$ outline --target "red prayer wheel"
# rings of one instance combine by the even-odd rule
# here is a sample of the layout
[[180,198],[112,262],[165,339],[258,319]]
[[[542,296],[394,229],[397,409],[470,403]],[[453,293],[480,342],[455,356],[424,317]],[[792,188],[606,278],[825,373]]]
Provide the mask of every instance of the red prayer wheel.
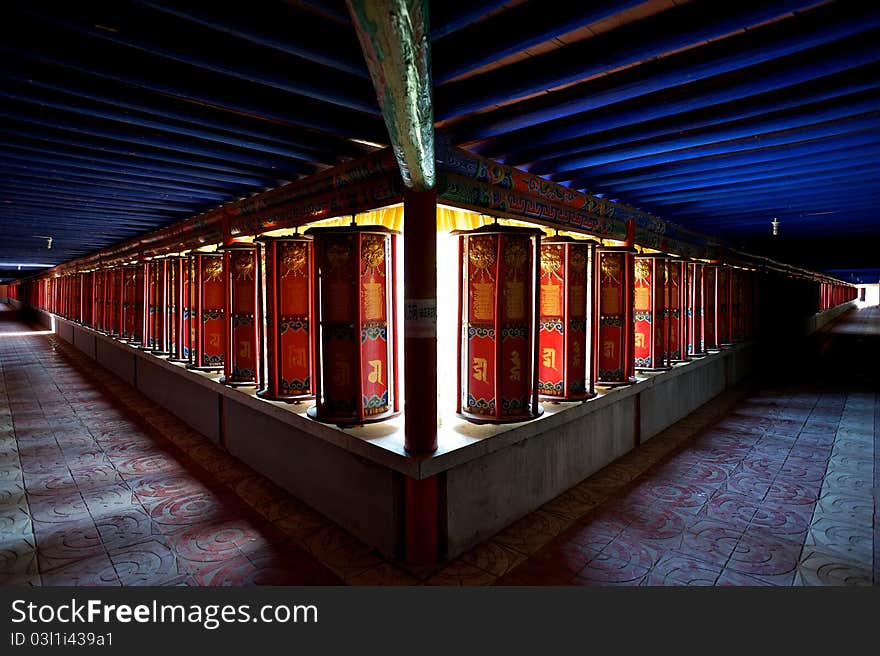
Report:
[[262,355],[262,279],[259,246],[253,243],[235,242],[222,247],[226,282],[226,342],[228,347],[224,361],[224,376],[219,380],[222,384],[233,386],[259,386],[262,381],[261,361]]
[[540,415],[542,411],[538,403],[538,339],[539,295],[535,294],[535,283],[539,278],[539,252],[542,232],[536,229],[508,227],[492,224],[470,231],[459,233],[459,268],[461,272],[459,299],[460,331],[457,412],[462,417],[476,423],[503,423],[527,421]]
[[705,356],[704,317],[703,292],[704,288],[703,279],[703,264],[691,261],[688,265],[688,303],[687,307],[688,323],[688,356]]
[[742,285],[744,273],[742,269],[735,269],[731,271],[731,334],[734,342],[742,341],[744,337],[742,309]]
[[672,319],[668,317],[667,306],[667,291],[669,283],[668,259],[661,256],[644,255],[635,257],[634,272],[634,357],[636,370],[663,370],[671,367],[671,356],[670,352]]
[[122,266],[123,275],[121,295],[122,301],[121,315],[122,319],[120,338],[133,343],[139,342],[139,322],[135,319],[139,313],[138,298],[142,292],[142,283],[140,279],[142,268],[134,264]]
[[717,340],[720,346],[727,346],[733,344],[732,333],[731,310],[732,310],[731,293],[731,268],[725,265],[718,266],[716,281],[716,286],[717,290],[716,299],[716,320]]
[[168,335],[169,331],[168,324],[169,317],[168,310],[168,260],[164,258],[156,258],[147,263],[147,269],[149,277],[148,285],[149,299],[147,329],[147,345],[155,355],[168,355]]
[[624,385],[636,382],[634,374],[634,350],[633,293],[634,253],[630,247],[599,247],[597,251],[598,270],[597,281],[598,330],[596,348],[596,353],[599,384],[606,386]]
[[591,351],[592,337],[591,315],[593,266],[595,243],[566,237],[556,237],[541,241],[540,318],[538,376],[538,392],[540,397],[547,400],[566,401],[583,400],[595,396],[595,373]]
[[313,398],[314,364],[312,331],[314,310],[313,291],[314,269],[313,239],[308,237],[296,235],[284,237],[264,237],[257,240],[264,247],[265,257],[266,318],[266,354],[267,374],[264,388],[257,395],[270,400],[296,402]]
[[92,276],[91,272],[80,272],[78,275],[78,298],[79,304],[77,321],[85,326],[91,326],[93,300],[92,289]]
[[105,273],[103,269],[98,269],[93,272],[91,278],[92,300],[92,327],[96,330],[102,332],[105,330],[104,320],[105,314]]
[[191,272],[192,315],[191,320],[192,330],[188,368],[203,371],[216,371],[223,368],[226,349],[225,302],[224,257],[221,253],[192,252],[188,256]]
[[191,332],[192,328],[190,318],[190,262],[187,257],[179,256],[172,256],[167,259],[167,296],[168,336],[167,340],[169,361],[176,362],[189,362],[189,357]]
[[713,264],[706,264],[703,268],[703,281],[704,333],[704,348],[708,351],[716,351],[720,348],[717,336],[716,311],[717,313],[717,280],[718,266]]
[[322,422],[350,425],[380,421],[399,414],[397,367],[396,254],[396,233],[380,226],[351,226],[344,227],[311,228],[305,234],[314,237],[314,261],[313,296],[315,300],[314,361],[314,388],[317,404],[308,410],[308,416]]
[[669,275],[666,293],[667,303],[667,316],[670,328],[669,345],[669,356],[672,363],[687,361],[688,343],[687,289],[688,269],[687,263],[680,259],[670,259],[667,263],[667,268]]
[[115,337],[121,336],[122,316],[122,294],[123,268],[118,266],[112,268],[108,273],[108,315],[109,319],[108,326],[109,334]]

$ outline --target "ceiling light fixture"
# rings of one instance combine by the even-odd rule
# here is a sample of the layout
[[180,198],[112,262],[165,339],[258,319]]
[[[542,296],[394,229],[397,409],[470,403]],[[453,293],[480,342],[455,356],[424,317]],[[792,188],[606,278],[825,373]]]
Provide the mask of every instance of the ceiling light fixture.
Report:
[[779,222],[778,218],[774,217],[771,222],[772,228],[772,233],[774,236],[778,235],[779,223]]

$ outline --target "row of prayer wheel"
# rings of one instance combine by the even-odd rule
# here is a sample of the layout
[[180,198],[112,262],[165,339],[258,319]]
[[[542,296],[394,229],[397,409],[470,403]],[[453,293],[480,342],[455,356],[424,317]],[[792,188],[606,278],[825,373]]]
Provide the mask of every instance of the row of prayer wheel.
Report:
[[[254,243],[234,242],[214,252],[193,252],[60,277],[45,292],[54,312],[196,370],[223,372],[220,382],[232,386],[256,386],[264,399],[293,402],[315,399],[307,414],[316,420],[345,425],[384,420],[399,413],[396,304],[396,233],[380,226],[313,228],[301,235],[257,238]],[[637,255],[633,249],[564,237],[542,238],[541,230],[493,225],[459,233],[458,415],[477,423],[523,422],[540,415],[539,401],[581,401],[596,395],[596,387],[631,384],[636,370],[659,370],[751,335],[753,279],[743,270],[660,255]]]

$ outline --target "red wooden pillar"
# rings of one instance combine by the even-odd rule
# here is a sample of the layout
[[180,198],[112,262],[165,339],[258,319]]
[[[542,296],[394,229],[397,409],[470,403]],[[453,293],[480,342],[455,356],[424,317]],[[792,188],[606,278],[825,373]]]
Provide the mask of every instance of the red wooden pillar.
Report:
[[619,247],[601,247],[597,249],[597,268],[596,299],[598,321],[597,342],[595,349],[597,361],[598,383],[607,386],[630,384],[636,382],[634,374],[634,339],[633,300],[634,254],[631,246]]
[[457,414],[473,423],[502,423],[526,421],[539,416],[537,355],[539,310],[535,285],[538,278],[538,264],[541,230],[509,227],[493,224],[460,233],[459,244],[459,310],[460,324]]
[[266,325],[266,381],[257,396],[271,400],[297,402],[313,398],[314,364],[314,341],[311,333],[314,323],[313,300],[314,258],[312,238],[296,235],[287,237],[265,237],[257,239],[265,253]]
[[181,363],[189,361],[189,350],[191,330],[190,313],[190,262],[188,258],[183,256],[172,256],[167,258],[167,344],[169,361]]
[[91,322],[91,308],[92,304],[91,281],[91,272],[78,272],[78,310],[77,321],[84,326],[89,326]]
[[669,274],[666,292],[667,304],[667,314],[670,326],[670,362],[682,362],[687,360],[688,354],[688,338],[687,291],[688,267],[685,261],[675,258],[668,261],[667,265]]
[[[437,227],[436,190],[417,191],[407,188],[404,193],[404,351],[404,395],[405,449],[411,453],[430,453],[437,449],[438,406],[437,395],[437,332],[436,328],[437,294],[437,274],[436,251]],[[440,489],[438,475],[422,479],[405,477],[404,494],[405,523],[404,554],[406,561],[416,563],[434,563],[438,559],[440,516]]]
[[720,348],[717,333],[717,282],[718,266],[714,264],[706,264],[703,268],[703,291],[702,291],[704,311],[704,349],[707,351],[716,351]]
[[144,285],[143,264],[132,263],[123,267],[122,314],[122,338],[136,346],[143,342],[143,325]]
[[352,425],[381,421],[399,414],[396,348],[396,233],[380,226],[352,226],[335,228],[312,228],[305,234],[313,236],[316,270],[314,293],[316,301],[315,360],[315,381],[316,405],[309,409],[308,416],[319,421],[344,425]]
[[595,396],[595,373],[592,354],[593,336],[589,309],[592,303],[592,277],[595,243],[566,237],[555,237],[541,241],[540,331],[539,336],[538,389],[540,397],[548,400],[567,401],[583,400]]
[[744,338],[742,308],[742,284],[744,271],[738,268],[731,271],[731,331],[733,342],[741,342]]
[[420,191],[406,189],[404,193],[404,278],[404,395],[405,449],[415,453],[429,453],[437,450],[437,430],[438,420],[437,397],[437,336],[436,332],[437,286],[436,243],[437,224],[436,190]]
[[136,307],[136,320],[139,332],[138,347],[145,350],[153,350],[152,317],[155,307],[155,286],[152,274],[151,262],[147,259],[142,257],[136,265],[138,270],[138,303]]
[[262,381],[262,270],[258,243],[233,242],[222,247],[224,259],[226,334],[227,349],[224,360],[224,375],[219,381],[224,384],[235,387],[246,386],[259,386]]
[[107,303],[105,307],[108,319],[107,324],[109,334],[114,337],[118,337],[121,335],[122,289],[122,279],[123,269],[119,266],[115,266],[108,270],[107,279]]
[[105,330],[104,323],[104,313],[105,301],[104,296],[105,292],[104,279],[104,270],[99,268],[92,273],[92,327],[97,331],[103,332]]
[[752,303],[753,299],[752,294],[752,272],[748,271],[744,271],[741,294],[742,296],[742,309],[743,337],[749,340],[752,336],[752,317],[754,308]]
[[725,265],[718,266],[716,281],[716,286],[717,290],[716,299],[716,321],[717,339],[720,346],[728,346],[733,343],[731,321],[731,268]]
[[190,262],[192,323],[191,346],[188,368],[203,371],[216,371],[223,368],[226,349],[224,257],[221,253],[196,252],[189,253],[188,258]]
[[660,370],[669,369],[671,365],[671,320],[668,316],[666,291],[669,277],[668,261],[666,257],[654,255],[641,255],[635,257],[634,294],[634,348],[635,368],[641,370]]
[[148,321],[149,337],[148,345],[153,353],[157,355],[169,355],[168,336],[169,331],[168,292],[168,274],[169,264],[167,258],[154,258],[148,263],[149,283],[148,287],[149,295]]
[[703,264],[691,261],[688,265],[688,304],[687,308],[688,320],[688,356],[702,356],[706,354],[705,347],[703,289]]

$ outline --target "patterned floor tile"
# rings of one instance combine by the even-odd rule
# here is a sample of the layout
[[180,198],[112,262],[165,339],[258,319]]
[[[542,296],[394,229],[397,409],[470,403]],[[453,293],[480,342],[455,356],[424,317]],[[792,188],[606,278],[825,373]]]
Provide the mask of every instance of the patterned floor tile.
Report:
[[686,556],[715,565],[722,566],[726,564],[745,529],[724,523],[708,520],[700,520],[687,528],[683,536],[681,545],[678,551]]
[[173,544],[164,537],[150,539],[109,551],[109,556],[122,585],[129,586],[142,586],[163,585],[175,580],[188,572],[185,568],[181,569],[179,559]]
[[165,498],[153,503],[143,503],[152,519],[161,532],[168,534],[209,521],[213,521],[227,517],[240,509],[240,505],[229,499],[209,492],[196,492],[178,496]]
[[125,483],[118,482],[94,488],[88,488],[81,491],[82,496],[89,511],[93,518],[97,518],[115,510],[141,506],[130,489]]
[[109,556],[105,554],[100,554],[89,558],[76,561],[68,565],[46,572],[41,573],[42,582],[44,586],[120,586],[121,582],[117,575]]
[[602,502],[602,497],[581,488],[573,488],[553,499],[542,507],[544,511],[561,517],[564,519],[572,521],[579,519],[587,514]]
[[865,526],[869,525],[873,522],[875,503],[873,498],[865,496],[851,496],[833,493],[824,493],[819,499],[814,510],[814,519],[824,518],[833,522],[848,523]]
[[52,496],[30,497],[29,504],[34,526],[38,529],[47,526],[51,529],[53,524],[74,522],[84,519],[90,519],[88,509],[79,491],[74,491]]
[[850,561],[861,563],[867,567],[871,566],[873,555],[873,528],[870,524],[864,525],[837,522],[831,519],[819,516],[811,525],[804,546],[815,547],[827,552],[835,553]]
[[681,585],[692,586],[713,586],[722,571],[721,565],[715,565],[678,553],[672,552],[663,556],[644,580],[642,585],[653,586],[677,586]]
[[8,535],[4,534],[0,542],[0,580],[4,577],[33,575],[38,573],[37,555],[34,541],[32,537]]
[[578,573],[575,580],[576,584],[597,585],[608,585],[619,584],[639,585],[658,560],[663,552],[649,546],[639,537],[625,531],[607,546]]
[[352,585],[383,586],[404,586],[419,585],[420,581],[410,574],[400,568],[388,563],[383,563],[351,578],[349,582]]
[[807,546],[804,550],[797,569],[797,574],[794,584],[805,586],[872,586],[872,576],[871,569],[862,564],[851,562],[842,557],[837,553],[825,551],[818,548]]
[[164,535],[142,507],[133,506],[128,508],[113,509],[95,518],[95,524],[103,543],[108,550],[117,549],[155,537]]
[[507,547],[493,540],[489,540],[468,551],[460,557],[461,561],[478,567],[497,577],[502,576],[510,571],[528,557],[523,553]]
[[721,491],[712,497],[699,517],[703,519],[721,522],[743,528],[747,526],[754,516],[760,504],[760,500],[746,496]]
[[567,528],[572,523],[555,515],[539,510],[528,515],[510,526],[495,537],[495,541],[505,546],[525,554],[532,554],[545,545]]
[[379,564],[382,560],[377,554],[361,542],[335,525],[331,525],[308,537],[304,542],[305,549],[320,562],[324,564],[341,578],[347,580]]
[[831,493],[845,495],[855,497],[861,497],[870,498],[873,494],[873,476],[845,471],[830,471],[827,473],[822,486],[822,494]]
[[749,528],[739,540],[725,568],[781,585],[791,585],[795,574],[801,551],[801,541],[790,541],[765,532]]
[[489,585],[495,582],[497,577],[482,569],[463,561],[457,561],[442,569],[426,581],[426,585],[437,586],[476,586]]
[[788,503],[769,500],[765,499],[758,508],[750,523],[751,526],[772,534],[783,536],[790,540],[803,538],[811,522],[813,509],[811,505],[795,505]]

